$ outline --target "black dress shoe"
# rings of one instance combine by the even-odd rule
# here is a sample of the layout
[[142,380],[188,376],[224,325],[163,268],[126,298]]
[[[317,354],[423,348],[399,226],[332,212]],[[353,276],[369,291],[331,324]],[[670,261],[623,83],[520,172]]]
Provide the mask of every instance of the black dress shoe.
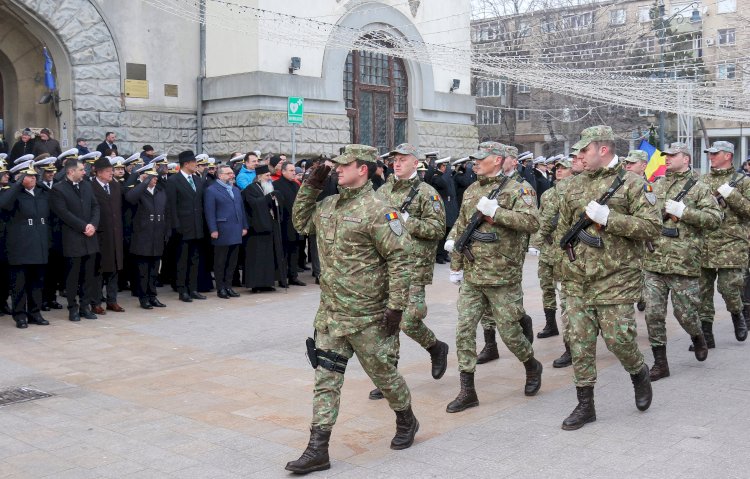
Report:
[[207,297],[197,292],[192,292],[191,291],[190,296],[192,299],[201,300],[205,300],[206,298]]
[[79,315],[84,318],[92,320],[97,319],[97,316],[90,309],[86,308],[81,308],[79,311]]
[[279,287],[286,289],[290,286],[288,284],[287,282],[281,282],[280,280],[279,285]]
[[306,286],[306,283],[305,283],[297,278],[293,278],[295,279],[291,279],[289,282],[290,285],[302,286]]
[[28,320],[28,322],[33,324],[40,325],[49,325],[50,323],[46,320],[39,314],[37,313],[38,314],[31,315]]
[[180,293],[179,296],[180,301],[187,302],[192,302],[193,300],[190,294],[186,293]]
[[81,321],[80,320],[80,316],[77,310],[69,310],[69,320],[75,322]]
[[236,292],[233,288],[227,288],[226,290],[230,297],[240,297],[240,294]]
[[64,308],[63,307],[60,303],[56,301],[53,301],[49,303],[49,306],[53,309],[59,310]]
[[154,308],[153,307],[150,303],[147,298],[140,298],[139,300],[140,306],[143,309],[149,310]]
[[16,325],[16,327],[20,329],[24,329],[28,328],[28,324],[27,319],[25,317],[21,318],[15,319]]
[[162,303],[155,297],[154,298],[150,298],[149,301],[150,305],[154,307],[161,308],[166,307],[166,305]]
[[41,309],[41,311],[47,312],[51,310],[51,309],[48,303],[46,302],[44,303],[43,303],[40,309]]
[[217,295],[219,298],[226,299],[230,299],[230,295],[228,293],[226,289],[220,289],[217,291]]

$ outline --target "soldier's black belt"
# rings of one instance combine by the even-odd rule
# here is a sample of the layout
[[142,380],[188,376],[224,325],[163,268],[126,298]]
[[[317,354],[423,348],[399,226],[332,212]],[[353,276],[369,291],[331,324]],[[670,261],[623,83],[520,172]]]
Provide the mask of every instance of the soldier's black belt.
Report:
[[307,355],[310,361],[311,366],[315,369],[319,366],[325,369],[342,374],[344,374],[349,359],[332,351],[323,350],[316,348],[315,340],[312,338],[307,338],[306,343]]
[[498,239],[497,233],[493,232],[481,232],[477,230],[472,232],[471,237],[472,240],[480,242],[489,243],[497,241]]
[[678,238],[679,236],[679,229],[675,227],[676,228],[669,228],[663,227],[661,233],[661,235],[666,237],[673,238]]
[[589,246],[596,248],[603,248],[604,244],[602,238],[600,237],[589,234],[586,230],[581,230],[577,236],[580,241]]

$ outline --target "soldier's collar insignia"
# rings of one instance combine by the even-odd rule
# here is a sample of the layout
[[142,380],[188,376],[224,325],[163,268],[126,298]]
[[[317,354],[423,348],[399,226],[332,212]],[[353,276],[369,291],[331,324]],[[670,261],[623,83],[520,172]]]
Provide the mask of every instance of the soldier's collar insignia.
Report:
[[403,233],[403,226],[401,222],[397,213],[396,212],[392,212],[385,215],[385,217],[391,230],[398,236],[401,236]]

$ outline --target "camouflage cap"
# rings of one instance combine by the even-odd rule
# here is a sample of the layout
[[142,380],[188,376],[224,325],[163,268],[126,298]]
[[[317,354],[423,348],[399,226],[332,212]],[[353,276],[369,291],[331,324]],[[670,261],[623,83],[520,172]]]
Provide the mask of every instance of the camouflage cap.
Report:
[[631,163],[644,162],[648,162],[649,158],[647,152],[640,150],[631,150],[623,161]]
[[345,146],[344,150],[342,154],[333,158],[332,162],[344,165],[350,164],[358,159],[364,161],[375,163],[378,157],[378,152],[376,148],[370,146],[358,144],[350,144]]
[[735,145],[727,141],[715,141],[710,148],[703,151],[706,153],[717,153],[721,151],[728,152],[734,154],[735,150]]
[[507,154],[507,146],[497,142],[482,142],[479,146],[479,151],[476,152],[470,155],[469,158],[474,159],[481,160],[493,155],[498,156],[505,157]]
[[581,150],[593,142],[598,141],[615,141],[615,137],[611,127],[602,125],[587,128],[582,131],[580,140],[571,147],[575,150]]
[[420,153],[419,149],[412,145],[407,143],[403,143],[398,145],[395,149],[389,152],[386,156],[392,156],[398,154],[407,155],[411,155],[419,158]]
[[665,155],[675,155],[681,153],[686,154],[684,155],[692,156],[691,150],[685,143],[677,142],[673,142],[669,146],[664,152]]
[[517,158],[518,156],[518,148],[513,146],[507,145],[506,148],[506,156],[509,157]]
[[555,167],[560,167],[568,169],[572,168],[572,162],[570,159],[566,158],[562,158],[555,161]]

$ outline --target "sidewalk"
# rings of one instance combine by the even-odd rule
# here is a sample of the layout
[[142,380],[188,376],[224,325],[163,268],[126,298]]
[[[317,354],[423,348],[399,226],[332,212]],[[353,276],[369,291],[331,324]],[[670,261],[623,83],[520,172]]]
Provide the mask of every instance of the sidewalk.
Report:
[[[55,396],[0,408],[0,478],[258,478],[290,477],[282,467],[299,456],[308,441],[313,374],[304,354],[304,339],[310,335],[319,292],[307,273],[300,277],[311,285],[255,296],[241,289],[242,298],[223,301],[211,293],[208,300],[182,304],[173,293],[162,290],[163,310],[142,311],[128,294],[120,302],[128,311],[71,324],[64,310],[44,314],[51,324],[18,331],[9,317],[0,317],[0,388],[30,386]],[[395,416],[384,401],[369,401],[366,394],[373,387],[356,360],[347,369],[340,416],[331,438],[332,469],[310,477],[559,477],[688,477],[745,478],[750,476],[750,375],[747,371],[747,343],[737,343],[722,300],[717,296],[716,349],[710,350],[708,361],[699,364],[687,350],[690,340],[673,318],[668,320],[671,377],[654,383],[654,402],[645,414],[635,409],[630,379],[600,340],[596,396],[597,422],[570,433],[559,428],[576,403],[570,368],[555,370],[550,364],[563,350],[561,336],[533,342],[536,354],[545,366],[542,389],[535,398],[523,396],[524,368],[501,344],[501,360],[478,366],[476,381],[481,406],[456,414],[446,414],[445,407],[459,392],[454,342],[457,288],[447,281],[448,265],[436,265],[435,284],[428,288],[429,326],[451,346],[448,372],[439,382],[430,378],[428,354],[403,334],[400,368],[410,387],[421,427],[414,447],[400,452],[387,448],[395,430]],[[534,256],[526,257],[524,303],[538,332],[544,324]],[[639,313],[639,345],[651,364],[643,313]]]

